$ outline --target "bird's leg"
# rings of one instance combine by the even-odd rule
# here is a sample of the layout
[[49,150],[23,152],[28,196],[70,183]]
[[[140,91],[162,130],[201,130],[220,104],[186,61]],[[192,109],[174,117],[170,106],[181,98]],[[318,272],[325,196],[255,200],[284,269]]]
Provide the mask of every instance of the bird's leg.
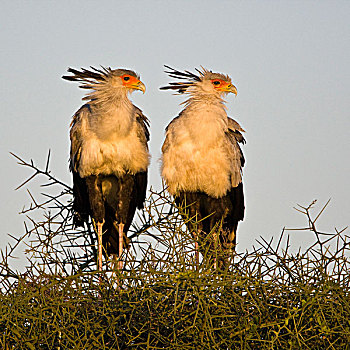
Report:
[[123,223],[119,223],[118,227],[119,231],[119,257],[118,266],[119,270],[122,270],[123,268],[123,261],[121,259],[122,254],[123,250],[123,241],[124,229],[124,225]]
[[102,242],[103,229],[104,219],[103,222],[97,222],[97,225],[94,219],[92,219],[93,224],[95,232],[97,233],[98,241],[98,250],[97,265],[97,269],[98,271],[102,271],[102,251],[103,247]]
[[229,234],[228,237],[227,249],[228,247],[228,257],[229,261],[233,262],[234,255],[235,251],[236,233],[236,231],[237,225],[236,228],[235,226]]
[[[117,224],[117,222],[114,222],[114,227],[117,228],[118,226],[119,240],[118,251],[118,255],[116,254],[112,254],[113,268],[116,268],[120,272],[123,268],[123,260],[122,262],[121,257],[123,250],[123,240],[124,224],[121,223]],[[117,275],[116,280],[119,290],[122,286],[122,283]]]
[[[102,243],[103,227],[104,222],[97,222],[97,225],[95,224],[95,220],[93,220],[93,224],[95,232],[97,231],[98,241],[98,255],[97,266],[97,270],[101,272],[102,270],[102,251],[103,247]],[[102,277],[100,273],[99,278],[99,282],[101,285],[102,281]],[[97,226],[97,230],[96,227],[96,225]]]
[[85,178],[87,189],[89,196],[90,207],[92,212],[93,223],[95,232],[97,233],[98,239],[98,257],[97,266],[99,271],[102,271],[102,250],[103,248],[102,243],[103,227],[105,215],[105,210],[102,191],[101,185],[101,181],[99,177],[95,175],[92,175]]
[[229,243],[228,242],[229,253],[234,253],[235,251],[235,242],[236,234],[235,229],[231,229],[233,230],[229,233],[228,237],[228,241]]
[[198,224],[198,212],[196,212],[196,222],[197,224],[194,231],[195,247],[195,260],[197,268],[198,268],[199,264],[199,237],[201,232],[201,225],[199,225]]
[[103,249],[102,242],[102,238],[103,230],[102,232],[103,224],[103,223],[98,222],[97,225],[98,244],[98,270],[101,271],[102,271],[102,247]]

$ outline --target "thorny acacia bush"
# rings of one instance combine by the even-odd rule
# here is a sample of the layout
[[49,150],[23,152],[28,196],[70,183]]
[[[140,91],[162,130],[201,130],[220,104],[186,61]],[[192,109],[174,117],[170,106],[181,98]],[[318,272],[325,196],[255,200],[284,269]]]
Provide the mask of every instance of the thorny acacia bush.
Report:
[[[316,228],[316,222],[324,208],[313,218],[312,205],[298,208],[309,224],[303,230],[315,236],[315,243],[302,251],[291,253],[285,229],[276,243],[262,238],[251,252],[237,253],[227,270],[219,271],[204,257],[197,267],[193,253],[194,243],[170,197],[164,192],[150,192],[144,211],[140,212],[132,231],[129,235],[133,243],[126,256],[124,270],[118,273],[107,260],[101,274],[96,271],[95,235],[91,226],[79,231],[72,226],[71,200],[72,188],[52,177],[47,164],[45,170],[40,170],[32,161],[28,163],[17,157],[19,163],[34,170],[33,177],[44,176],[54,191],[44,194],[44,200],[40,203],[30,194],[33,203],[23,211],[27,216],[26,232],[3,250],[0,265],[0,349],[347,349],[350,342],[349,258],[349,240],[345,232],[323,233]],[[27,264],[24,272],[15,271],[11,266],[11,259],[24,245]],[[98,279],[102,274],[102,284]]]

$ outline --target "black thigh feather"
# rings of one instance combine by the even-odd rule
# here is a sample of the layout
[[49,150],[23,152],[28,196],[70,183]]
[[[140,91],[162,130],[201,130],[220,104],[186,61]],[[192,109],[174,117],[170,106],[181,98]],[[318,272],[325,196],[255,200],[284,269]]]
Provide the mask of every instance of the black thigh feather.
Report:
[[[220,239],[223,246],[227,246],[227,243],[235,245],[236,243],[236,234],[238,222],[244,219],[244,203],[243,184],[241,183],[236,187],[232,188],[227,194],[219,198],[214,198],[203,192],[180,192],[175,198],[175,202],[180,208],[180,212],[186,221],[189,230],[200,233],[199,234],[202,239],[211,232],[216,225],[222,225],[222,229],[220,233]],[[228,239],[229,234],[234,231],[233,240]]]
[[74,225],[81,226],[88,222],[89,215],[95,222],[104,222],[103,229],[103,244],[108,254],[119,254],[119,224],[123,223],[124,241],[126,247],[129,243],[126,235],[132,222],[136,208],[143,208],[146,194],[147,180],[147,172],[141,172],[134,175],[126,173],[123,177],[95,175],[82,178],[75,172],[73,172],[73,185],[74,201],[73,205],[74,215]]

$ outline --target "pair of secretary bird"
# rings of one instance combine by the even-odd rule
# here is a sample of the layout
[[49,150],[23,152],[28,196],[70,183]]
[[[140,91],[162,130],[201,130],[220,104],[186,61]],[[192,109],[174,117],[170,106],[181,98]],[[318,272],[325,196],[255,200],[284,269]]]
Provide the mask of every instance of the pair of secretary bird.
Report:
[[[95,68],[89,69],[67,69],[71,75],[62,76],[65,80],[81,82],[80,88],[91,90],[83,99],[88,101],[74,115],[71,123],[70,136],[71,141],[70,168],[73,174],[73,209],[75,226],[82,226],[92,220],[98,239],[98,270],[102,270],[102,252],[113,257],[118,263],[117,267],[122,270],[123,264],[121,257],[124,247],[128,246],[127,232],[132,222],[136,209],[142,209],[145,201],[147,182],[147,172],[150,156],[147,144],[149,140],[148,119],[128,98],[129,93],[139,90],[145,93],[146,87],[135,72],[127,69]],[[185,107],[176,118],[172,120],[166,129],[166,136],[162,149],[161,173],[170,193],[179,207],[188,227],[195,239],[197,264],[199,259],[198,251],[206,252],[205,239],[213,231],[220,233],[216,240],[224,250],[231,251],[235,247],[238,222],[244,218],[244,198],[242,180],[242,170],[244,159],[239,143],[244,143],[243,130],[239,124],[227,115],[223,97],[229,93],[238,93],[229,76],[204,69],[196,70],[197,74],[186,71],[182,72],[165,65],[169,77],[179,80],[159,89],[175,91],[189,95],[188,99],[183,103]]]

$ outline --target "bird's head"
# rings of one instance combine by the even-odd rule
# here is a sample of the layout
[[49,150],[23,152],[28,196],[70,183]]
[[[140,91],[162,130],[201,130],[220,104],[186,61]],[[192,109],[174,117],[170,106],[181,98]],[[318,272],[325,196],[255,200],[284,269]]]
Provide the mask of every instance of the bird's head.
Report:
[[168,66],[164,66],[168,69],[166,72],[170,77],[182,80],[186,80],[179,82],[172,82],[168,85],[160,88],[162,90],[174,90],[180,93],[188,93],[190,94],[201,93],[217,95],[224,95],[229,93],[233,93],[237,96],[237,88],[233,85],[230,76],[219,73],[215,73],[206,69],[201,66],[202,70],[196,69],[198,75],[188,71],[181,72]]
[[115,88],[126,89],[126,91],[131,93],[135,90],[139,90],[145,93],[146,89],[145,85],[141,81],[139,76],[134,72],[130,70],[122,69],[116,69],[118,70],[113,70],[111,76],[111,83]]
[[237,97],[237,91],[236,87],[232,84],[231,80],[228,76],[224,76],[221,74],[217,73],[213,73],[209,73],[215,75],[212,77],[207,79],[203,79],[203,85],[208,85],[208,90],[214,89],[214,91],[216,91],[221,94],[223,94],[234,93]]
[[139,76],[134,71],[126,69],[118,69],[112,70],[110,67],[106,68],[101,66],[101,69],[97,69],[93,67],[89,70],[82,67],[80,71],[69,67],[68,72],[73,74],[61,77],[69,81],[77,81],[81,83],[80,88],[94,90],[82,99],[86,100],[98,100],[105,101],[109,99],[113,101],[116,97],[125,96],[135,90],[139,90],[145,93],[146,88],[143,82],[141,81]]

